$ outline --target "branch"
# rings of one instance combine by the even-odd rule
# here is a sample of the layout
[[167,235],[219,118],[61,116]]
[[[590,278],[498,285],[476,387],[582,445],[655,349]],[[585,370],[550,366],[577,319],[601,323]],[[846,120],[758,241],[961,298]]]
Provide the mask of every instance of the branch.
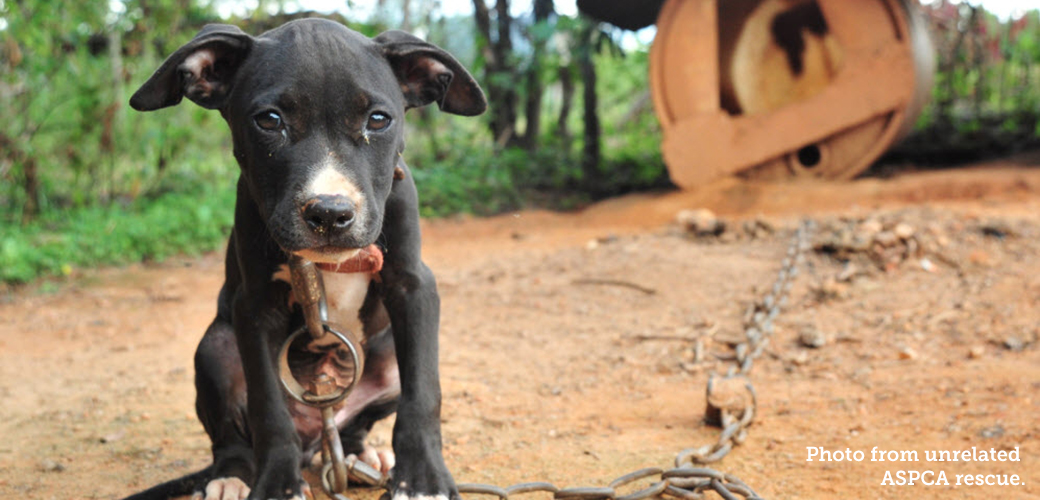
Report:
[[650,288],[626,281],[610,279],[586,278],[573,280],[571,284],[580,285],[604,285],[624,287],[638,291],[647,295],[653,295],[658,292],[654,289]]

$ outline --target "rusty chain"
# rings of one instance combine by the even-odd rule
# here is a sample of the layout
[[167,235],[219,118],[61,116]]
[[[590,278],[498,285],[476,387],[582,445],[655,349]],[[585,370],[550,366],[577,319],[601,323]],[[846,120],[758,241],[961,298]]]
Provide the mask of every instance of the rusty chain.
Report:
[[[475,483],[458,483],[459,494],[486,495],[508,500],[516,496],[536,492],[551,493],[554,500],[641,500],[664,496],[684,500],[702,500],[712,491],[724,500],[763,500],[752,488],[735,476],[714,469],[694,466],[720,460],[745,440],[757,409],[755,390],[748,377],[753,367],[754,359],[761,355],[774,331],[774,321],[786,304],[789,293],[804,261],[814,223],[806,219],[799,227],[788,248],[772,288],[760,299],[749,306],[743,319],[744,340],[735,346],[734,364],[723,377],[711,375],[708,382],[706,420],[723,428],[715,444],[681,450],[675,457],[673,468],[665,469],[654,467],[640,469],[620,476],[604,487],[585,487],[559,488],[549,482],[525,482],[506,487]],[[369,486],[386,488],[390,478],[353,456],[343,461],[341,447],[337,459],[328,460],[326,451],[333,443],[323,432],[323,467],[321,475],[323,490],[335,500],[346,500],[344,487],[329,473],[343,465],[351,481]],[[655,478],[647,487],[621,495],[621,490],[639,481]],[[325,292],[321,289],[321,303]]]
[[[334,406],[346,398],[356,385],[363,370],[364,356],[360,344],[350,331],[342,331],[328,321],[326,298],[321,275],[313,262],[294,256],[289,263],[294,300],[302,307],[305,325],[289,336],[280,347],[278,357],[280,377],[283,388],[288,395],[299,402],[320,410],[322,422],[321,450],[322,470],[320,475],[323,489],[327,495],[335,500],[348,500],[345,496],[351,471],[358,470],[352,475],[359,476],[366,471],[364,466],[359,468],[358,464],[367,465],[355,459],[348,461],[344,454],[338,428],[335,422]],[[294,377],[289,367],[288,358],[289,349],[295,340],[306,334],[313,342],[331,335],[348,350],[352,357],[354,372],[350,383],[345,387],[339,387],[329,374],[321,373],[305,388]]]
[[[497,497],[501,500],[509,500],[516,495],[533,492],[547,492],[553,495],[554,500],[641,500],[663,496],[673,497],[682,500],[704,500],[706,492],[715,492],[725,500],[735,500],[742,497],[748,500],[761,500],[760,496],[738,478],[712,469],[680,466],[671,469],[651,468],[639,469],[612,480],[607,487],[581,487],[560,489],[549,483],[542,482],[522,483],[505,488],[482,484],[458,484],[459,493],[479,494]],[[619,490],[641,480],[658,477],[649,486],[630,493],[619,494]]]
[[706,422],[721,427],[722,431],[714,444],[683,450],[677,458],[677,463],[702,464],[712,463],[720,460],[731,451],[733,447],[743,442],[757,410],[757,396],[749,377],[755,359],[761,355],[774,331],[774,322],[786,304],[791,289],[802,265],[805,261],[805,255],[810,245],[810,235],[815,226],[812,220],[805,220],[799,227],[788,248],[772,287],[761,299],[749,305],[743,319],[744,341],[735,345],[734,363],[724,376],[710,375],[706,390],[707,396]]

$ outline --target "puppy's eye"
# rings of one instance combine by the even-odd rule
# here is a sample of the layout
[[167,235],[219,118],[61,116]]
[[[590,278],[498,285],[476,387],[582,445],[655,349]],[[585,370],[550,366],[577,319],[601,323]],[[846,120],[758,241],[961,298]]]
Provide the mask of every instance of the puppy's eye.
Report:
[[374,112],[369,116],[366,129],[374,131],[382,130],[389,126],[391,119],[387,114],[380,112]]
[[269,111],[259,113],[259,114],[254,117],[254,121],[259,128],[268,131],[277,131],[283,127],[283,122],[281,116],[277,113]]

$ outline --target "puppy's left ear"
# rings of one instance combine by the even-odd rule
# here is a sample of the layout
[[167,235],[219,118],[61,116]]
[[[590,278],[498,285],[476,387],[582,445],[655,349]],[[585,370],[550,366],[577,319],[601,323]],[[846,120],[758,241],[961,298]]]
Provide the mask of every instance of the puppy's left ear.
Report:
[[453,56],[438,47],[402,31],[388,31],[372,39],[381,46],[384,55],[389,62],[400,84],[408,108],[423,106],[432,102],[437,102],[441,110],[450,113],[467,116],[479,115],[486,110],[487,104],[482,90],[473,78]]

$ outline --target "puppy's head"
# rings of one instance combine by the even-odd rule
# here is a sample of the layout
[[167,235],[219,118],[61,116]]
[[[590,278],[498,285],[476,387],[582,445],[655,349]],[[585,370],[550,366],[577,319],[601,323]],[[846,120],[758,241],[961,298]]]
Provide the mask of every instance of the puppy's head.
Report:
[[248,190],[273,238],[283,249],[317,262],[339,262],[375,241],[381,231],[384,207],[404,143],[404,112],[436,101],[443,111],[463,115],[478,115],[487,107],[484,95],[470,74],[450,54],[407,33],[391,31],[370,39],[332,21],[309,19],[291,22],[255,38],[230,25],[210,25],[168,58],[130,100],[133,109],[149,111],[177,104],[185,97],[203,107],[219,110],[231,128],[235,154]]

